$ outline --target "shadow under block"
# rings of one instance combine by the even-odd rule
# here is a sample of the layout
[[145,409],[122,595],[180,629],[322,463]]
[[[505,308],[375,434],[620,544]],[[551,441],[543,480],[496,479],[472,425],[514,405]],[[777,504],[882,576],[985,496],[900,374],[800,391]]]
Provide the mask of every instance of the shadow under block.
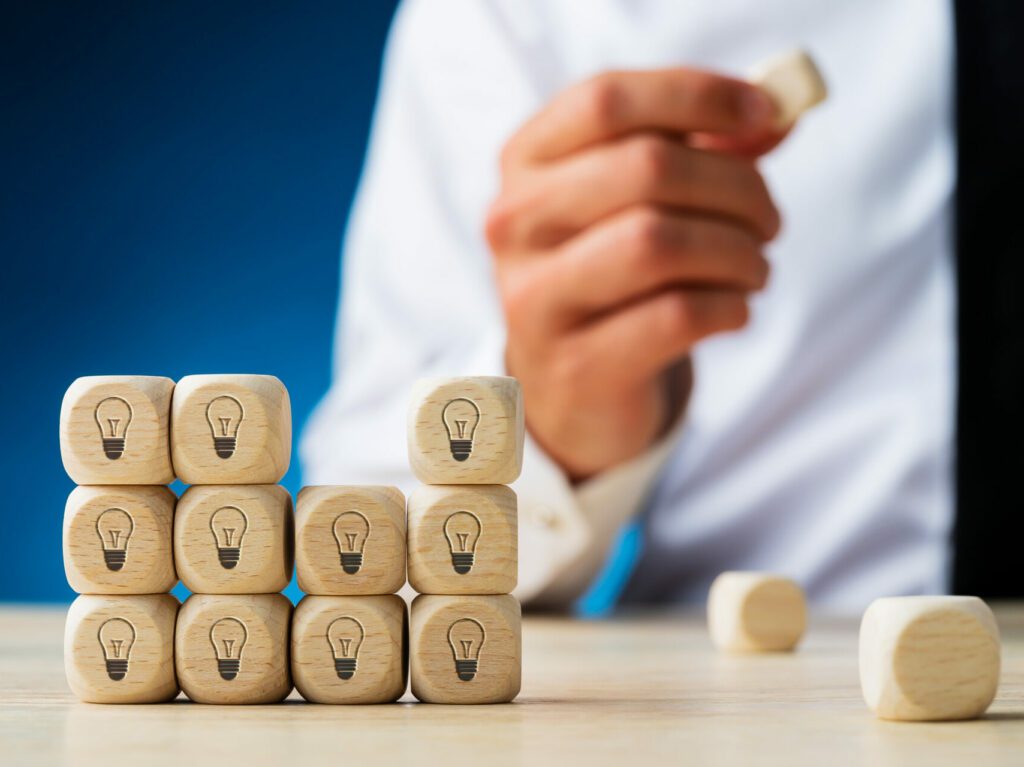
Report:
[[418,488],[410,495],[408,507],[408,578],[413,589],[424,594],[509,594],[517,584],[518,562],[517,498],[514,491],[503,485],[426,485]]
[[171,450],[175,472],[182,481],[189,484],[271,484],[279,482],[289,468],[292,438],[290,400],[285,386],[276,377],[264,375],[225,375],[189,375],[177,383],[171,409]]
[[292,575],[294,523],[291,496],[283,487],[276,485],[209,485],[188,487],[178,502],[174,524],[174,555],[179,577],[191,592],[207,594],[263,594],[279,592],[289,584]]
[[712,641],[719,649],[738,652],[761,651],[784,651],[793,649],[802,637],[806,628],[806,602],[802,589],[790,579],[769,573],[732,571],[720,574],[711,585],[708,600],[708,623]]
[[991,609],[979,598],[962,596],[919,596],[878,599],[869,606],[862,619],[859,644],[859,668],[862,691],[867,705],[881,719],[916,721],[969,719],[983,714],[995,696],[999,682],[1001,659],[999,631]]
[[519,693],[521,681],[521,610],[518,601],[510,595],[490,596],[458,596],[420,595],[412,603],[410,625],[410,674],[413,694],[421,701],[430,703],[473,704],[509,702]]
[[179,602],[169,594],[117,596],[81,595],[73,602],[67,614],[64,642],[64,658],[67,681],[73,693],[82,701],[97,703],[152,703],[172,700],[178,693],[174,659],[174,634]]
[[81,485],[150,485],[168,484],[174,480],[170,450],[169,429],[171,405],[174,382],[170,378],[145,376],[91,376],[76,379],[64,395],[60,417],[60,446],[64,468],[74,482]]
[[226,704],[260,704],[280,702],[292,689],[288,652],[289,629],[292,607],[287,598],[280,594],[246,595],[209,595],[193,594],[182,604],[175,634],[175,663],[181,688],[191,700],[201,703]]
[[524,431],[524,419],[521,390],[516,379],[509,377],[465,377],[421,380],[414,386],[408,418],[408,452],[412,470],[420,481],[427,484],[509,484],[518,478],[522,466]]
[[408,624],[405,601],[396,595],[374,596],[305,596],[293,613],[291,636],[291,668],[295,686],[306,700],[318,703],[343,704],[365,704],[393,702],[404,694],[407,681]]
[[827,99],[827,88],[818,68],[809,54],[801,50],[793,50],[772,58],[758,65],[752,73],[752,81],[769,95],[777,108],[776,126],[781,130],[790,127],[803,113]]
[[402,588],[406,577],[406,517],[404,496],[397,488],[384,486],[314,486],[301,489],[296,503],[296,568],[299,588],[307,594],[326,595],[368,595],[391,594]]
[[110,595],[155,594],[169,591],[177,582],[172,550],[172,536],[174,512],[177,498],[166,486],[116,486],[78,486],[67,498],[63,526],[63,555],[66,577],[71,588],[81,594],[106,594]]

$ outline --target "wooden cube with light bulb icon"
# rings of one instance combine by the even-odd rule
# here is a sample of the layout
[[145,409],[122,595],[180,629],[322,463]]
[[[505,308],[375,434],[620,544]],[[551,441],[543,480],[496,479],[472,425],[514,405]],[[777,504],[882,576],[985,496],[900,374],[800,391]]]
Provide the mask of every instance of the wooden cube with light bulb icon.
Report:
[[175,563],[182,582],[191,592],[207,594],[263,594],[281,591],[292,579],[294,520],[291,497],[283,487],[276,485],[201,485],[189,487],[179,499],[175,515],[173,539]]
[[271,484],[279,482],[288,470],[291,450],[291,413],[288,392],[280,380],[270,375],[189,375],[176,384],[171,410],[171,450],[175,472],[180,479],[189,484]]
[[221,704],[260,704],[280,702],[292,689],[289,661],[288,645],[292,605],[282,594],[213,595],[193,594],[182,605],[176,626],[174,646],[176,671],[182,690],[195,702]]

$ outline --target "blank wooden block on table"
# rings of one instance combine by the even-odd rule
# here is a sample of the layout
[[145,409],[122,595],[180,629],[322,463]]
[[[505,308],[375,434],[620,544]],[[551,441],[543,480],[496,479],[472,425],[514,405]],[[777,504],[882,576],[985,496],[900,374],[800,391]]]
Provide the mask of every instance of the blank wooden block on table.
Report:
[[405,601],[395,595],[365,596],[314,596],[305,596],[294,611],[291,635],[291,666],[295,686],[306,700],[319,703],[346,704],[392,703],[403,695],[407,681],[408,624]]
[[147,376],[88,376],[75,380],[64,395],[60,417],[60,442],[63,464],[72,481],[82,485],[144,484],[168,484],[174,480],[170,451],[169,430],[172,395],[175,383],[170,378]]
[[515,698],[521,687],[521,610],[518,601],[510,595],[490,596],[461,596],[419,595],[412,604],[410,622],[410,674],[413,694],[421,701],[432,703],[473,704],[508,702]]
[[67,680],[72,691],[81,701],[97,703],[148,703],[172,700],[178,692],[173,653],[175,625],[179,602],[170,594],[125,596],[81,595],[73,602],[67,614],[64,641],[64,657]]
[[521,391],[517,380],[509,377],[465,377],[421,380],[414,387],[408,418],[408,448],[411,467],[420,481],[429,484],[508,484],[518,478],[522,465],[524,422]]
[[171,447],[174,469],[180,479],[189,484],[271,484],[279,482],[288,470],[291,450],[291,413],[288,392],[280,380],[273,376],[259,375],[224,374],[187,376],[179,381],[175,389],[171,411]]
[[806,601],[802,589],[790,579],[769,573],[729,571],[718,576],[710,588],[707,607],[709,629],[713,643],[720,649],[731,651],[784,651],[792,649],[802,637],[806,627]]
[[981,599],[968,596],[918,596],[877,599],[865,612],[860,629],[859,666],[862,691],[868,707],[883,719],[915,721],[969,719],[983,714],[995,696],[999,682],[1001,659],[999,630],[991,610]]
[[809,54],[801,50],[793,50],[774,57],[759,64],[752,72],[751,80],[771,97],[777,108],[776,127],[781,130],[788,129],[803,113],[827,99],[827,88],[818,68]]
[[410,494],[408,509],[409,582],[416,591],[426,594],[508,594],[516,587],[518,571],[517,499],[513,490],[503,485],[425,485]]
[[173,518],[177,498],[167,486],[114,486],[79,486],[70,495],[66,504],[63,527],[63,550],[65,571],[69,585],[79,594],[155,594],[169,591],[177,581],[172,549]]
[[182,604],[175,633],[175,664],[181,688],[191,700],[202,703],[229,704],[254,704],[279,702],[288,695],[292,688],[288,655],[289,633],[292,605],[282,594],[238,595],[211,595],[193,594]]

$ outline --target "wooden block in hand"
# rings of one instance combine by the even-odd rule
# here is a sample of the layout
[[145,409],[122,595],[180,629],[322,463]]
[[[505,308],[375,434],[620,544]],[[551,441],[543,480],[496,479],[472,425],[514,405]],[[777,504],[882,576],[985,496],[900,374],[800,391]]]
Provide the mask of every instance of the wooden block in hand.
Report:
[[516,587],[518,570],[517,498],[513,490],[503,485],[425,485],[411,493],[408,509],[409,582],[416,591],[426,594],[508,594]]
[[181,688],[192,701],[203,703],[228,704],[256,704],[280,702],[292,689],[288,652],[290,622],[292,607],[287,598],[280,594],[240,595],[209,595],[193,594],[182,604],[175,634],[175,663]]
[[799,642],[806,628],[806,602],[802,589],[790,579],[769,573],[732,571],[720,574],[712,584],[708,599],[708,624],[713,643],[720,649],[731,651],[789,651]]
[[326,595],[377,595],[394,593],[404,586],[406,573],[406,529],[405,498],[397,488],[382,486],[314,486],[301,489],[296,506],[296,568],[299,588],[307,594]]
[[181,480],[189,484],[271,484],[279,482],[288,470],[291,451],[291,413],[288,392],[279,379],[265,375],[195,375],[182,378],[176,386],[171,411],[171,446],[174,469]]
[[177,582],[172,550],[173,517],[177,497],[165,486],[116,486],[79,486],[70,495],[66,504],[63,527],[63,551],[65,571],[69,585],[78,593],[119,595],[138,594],[155,594],[169,591]]
[[60,417],[60,442],[62,459],[66,471],[73,481],[80,485],[144,484],[168,484],[174,480],[170,451],[169,430],[171,405],[174,382],[170,378],[145,376],[88,376],[75,380],[64,395]]
[[996,694],[1000,672],[1000,638],[995,618],[987,605],[977,597],[961,596],[884,597],[872,603],[864,614],[860,629],[859,666],[862,691],[867,705],[882,719],[914,721],[971,719],[984,713]]
[[407,678],[408,628],[405,601],[394,594],[375,596],[305,596],[294,610],[291,634],[291,667],[295,686],[306,700],[319,703],[346,704],[392,703],[404,694]]
[[408,448],[411,467],[419,480],[428,484],[508,484],[517,479],[521,471],[524,434],[524,418],[521,392],[517,380],[509,377],[463,377],[419,380],[414,389],[408,419]]
[[81,595],[72,604],[67,615],[64,642],[64,657],[67,680],[72,691],[81,701],[97,703],[145,703],[171,701],[178,693],[174,662],[174,634],[179,602],[169,594],[115,596]]
[[294,522],[291,497],[283,487],[276,485],[213,485],[189,487],[178,501],[174,524],[174,555],[178,574],[185,586],[193,592],[208,594],[259,594],[279,592],[289,584],[292,575]]
[[780,130],[784,130],[794,123],[801,115],[827,98],[827,88],[818,68],[808,53],[801,50],[794,50],[778,56],[759,64],[752,73],[751,80],[768,94],[776,104],[777,110],[776,124]]
[[520,689],[521,671],[521,612],[519,602],[511,595],[489,596],[460,596],[420,595],[412,603],[410,625],[410,671],[413,694],[421,701],[433,703],[472,704],[508,702],[515,698]]

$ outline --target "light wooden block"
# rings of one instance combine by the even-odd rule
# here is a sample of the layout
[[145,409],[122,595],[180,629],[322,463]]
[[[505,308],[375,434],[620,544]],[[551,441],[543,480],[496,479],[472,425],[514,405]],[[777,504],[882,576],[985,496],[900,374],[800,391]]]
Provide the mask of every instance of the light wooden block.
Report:
[[288,651],[292,605],[282,594],[238,595],[207,595],[193,594],[182,605],[175,635],[175,663],[182,690],[194,702],[222,704],[259,704],[280,702],[292,689]]
[[414,601],[411,608],[410,653],[410,669],[412,692],[419,700],[432,703],[473,704],[509,702],[514,699],[520,690],[521,676],[521,610],[518,601],[510,595],[490,596],[460,596],[420,595]]
[[972,719],[984,713],[996,694],[1000,673],[1000,639],[997,625],[991,610],[981,599],[967,596],[884,597],[872,603],[864,614],[860,629],[859,666],[862,691],[867,705],[881,719],[915,721]]
[[78,593],[118,595],[139,594],[155,594],[169,591],[177,582],[172,550],[173,517],[177,498],[167,486],[118,486],[79,486],[70,495],[66,503],[63,527],[63,552],[65,571],[69,585]]
[[522,397],[518,381],[509,377],[464,377],[420,380],[414,387],[408,418],[408,448],[411,467],[420,481],[429,484],[509,484],[519,477],[522,464],[524,429]]
[[751,80],[771,97],[777,108],[777,128],[784,129],[795,123],[801,115],[827,98],[827,87],[816,64],[807,52],[800,50],[793,50],[761,63],[753,70]]
[[396,488],[384,486],[314,486],[301,489],[296,504],[296,568],[299,588],[307,594],[326,595],[375,595],[396,593],[406,582],[406,520],[404,495]]
[[518,559],[517,499],[513,490],[503,485],[425,485],[410,494],[408,509],[409,582],[416,591],[426,594],[508,594],[517,585]]
[[306,700],[318,703],[345,704],[364,704],[393,702],[402,696],[406,688],[408,635],[407,613],[404,599],[395,595],[365,596],[314,596],[305,596],[298,605],[293,616],[291,636],[291,667],[295,686]]
[[81,595],[71,604],[66,620],[64,642],[64,657],[67,680],[72,691],[81,701],[97,703],[152,703],[172,700],[179,693],[174,661],[174,634],[179,602],[170,594],[125,596]]
[[806,601],[802,589],[790,579],[769,573],[732,571],[720,574],[712,584],[708,599],[708,622],[712,641],[719,649],[738,652],[763,651],[785,651],[793,649],[802,637],[806,627]]
[[177,383],[173,399],[171,413],[171,446],[174,469],[181,480],[189,484],[272,484],[280,481],[289,468],[292,441],[290,400],[285,386],[273,375],[188,375]]
[[170,451],[169,430],[171,404],[174,383],[170,378],[147,376],[88,376],[75,380],[64,395],[60,417],[60,447],[65,470],[74,482],[81,485],[144,484],[168,484],[174,480]]

